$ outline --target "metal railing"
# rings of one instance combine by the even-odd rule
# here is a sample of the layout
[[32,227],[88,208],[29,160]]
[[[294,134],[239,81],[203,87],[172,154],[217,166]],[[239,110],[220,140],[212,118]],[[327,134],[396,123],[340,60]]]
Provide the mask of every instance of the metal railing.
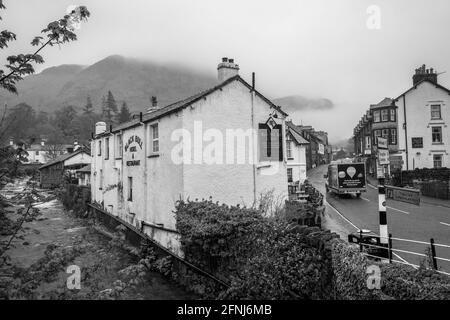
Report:
[[[445,271],[439,270],[438,261],[450,262],[450,258],[439,257],[436,253],[436,247],[445,248],[450,249],[450,245],[438,243],[436,243],[432,237],[429,242],[407,239],[393,237],[390,233],[388,237],[382,237],[378,235],[365,235],[360,229],[359,232],[349,235],[349,242],[354,243],[359,244],[360,252],[365,255],[372,258],[389,260],[389,264],[393,262],[412,266],[417,269],[421,266],[407,261],[401,257],[396,253],[402,253],[430,259],[431,269],[441,274],[450,275],[450,273]],[[425,248],[429,248],[429,254],[417,252],[409,250],[394,248],[392,242],[394,241],[418,244],[426,246]],[[385,253],[379,255],[372,253],[364,252],[364,247],[369,248],[373,248],[377,249],[376,251]],[[388,244],[382,244],[380,239],[386,239]],[[367,243],[375,239],[375,243]],[[358,241],[354,242],[353,239],[358,239]],[[394,255],[399,259],[394,259]],[[359,238],[354,235],[358,234]]]

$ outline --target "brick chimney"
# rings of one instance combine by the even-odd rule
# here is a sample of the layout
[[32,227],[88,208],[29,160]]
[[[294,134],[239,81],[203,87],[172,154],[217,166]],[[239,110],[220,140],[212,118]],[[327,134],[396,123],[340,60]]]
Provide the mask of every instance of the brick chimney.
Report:
[[218,79],[220,83],[223,82],[228,79],[239,74],[239,67],[238,65],[234,63],[234,59],[225,57],[221,59],[223,61],[219,64],[217,69],[218,71]]
[[426,79],[430,81],[435,84],[437,84],[437,73],[433,68],[427,69],[426,68],[425,64],[415,70],[415,74],[413,76],[413,85],[415,85],[421,81],[425,80]]

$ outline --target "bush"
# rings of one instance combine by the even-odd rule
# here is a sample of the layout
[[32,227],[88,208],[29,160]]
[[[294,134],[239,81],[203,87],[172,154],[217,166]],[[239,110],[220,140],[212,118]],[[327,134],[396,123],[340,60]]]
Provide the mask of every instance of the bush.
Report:
[[87,210],[86,203],[89,203],[91,199],[91,192],[89,187],[76,185],[77,184],[67,184],[60,188],[57,193],[65,209],[69,210],[73,210],[77,215],[84,214]]
[[[319,238],[325,236],[328,240],[332,238],[329,232],[321,232],[319,228],[294,227],[284,220],[264,217],[258,210],[216,204],[211,201],[179,201],[176,206],[176,214],[177,228],[181,234],[180,241],[187,260],[226,282],[232,281],[231,289],[214,292],[216,297],[239,299],[284,299],[301,298],[316,299],[329,297],[331,290],[331,255],[325,254],[325,247]],[[212,289],[209,281],[203,281],[195,276],[195,286],[201,291],[210,293]]]

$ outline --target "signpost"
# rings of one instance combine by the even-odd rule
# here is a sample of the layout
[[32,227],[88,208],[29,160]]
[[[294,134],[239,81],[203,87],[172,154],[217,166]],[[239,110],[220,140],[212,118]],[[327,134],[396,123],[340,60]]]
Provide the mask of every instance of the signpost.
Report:
[[377,141],[378,158],[377,163],[378,191],[379,195],[378,197],[379,205],[379,217],[380,239],[380,244],[388,246],[388,236],[387,215],[386,213],[385,174],[384,166],[389,164],[389,157],[388,144],[387,139],[378,136]]
[[407,188],[403,188],[391,186],[387,186],[386,189],[386,198],[392,199],[395,200],[414,204],[419,206],[420,204],[420,190],[418,189]]

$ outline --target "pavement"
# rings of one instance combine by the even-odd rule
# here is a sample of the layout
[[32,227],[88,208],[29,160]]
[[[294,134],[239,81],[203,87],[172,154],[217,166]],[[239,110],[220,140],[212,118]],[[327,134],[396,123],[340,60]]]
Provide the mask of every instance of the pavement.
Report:
[[[405,260],[411,263],[418,264],[424,261],[424,255],[429,248],[430,239],[433,238],[436,243],[450,246],[450,210],[447,203],[428,197],[423,197],[420,206],[388,199],[387,206],[388,229],[394,238],[418,241],[424,243],[397,240],[393,240],[393,248],[400,250],[418,253],[414,254],[397,251],[397,258],[403,261]],[[325,198],[326,214],[324,227],[340,234],[342,239],[347,239],[347,235],[360,229],[368,229],[379,234],[378,192],[374,180],[367,187],[367,191],[359,199],[353,196],[349,197],[340,197],[332,193],[328,193]],[[323,176],[327,170],[327,166],[323,165],[307,172],[308,179],[318,190],[325,194],[325,180]],[[450,247],[436,247],[436,256],[450,259]],[[450,272],[450,262],[438,260],[438,265],[443,271]]]

